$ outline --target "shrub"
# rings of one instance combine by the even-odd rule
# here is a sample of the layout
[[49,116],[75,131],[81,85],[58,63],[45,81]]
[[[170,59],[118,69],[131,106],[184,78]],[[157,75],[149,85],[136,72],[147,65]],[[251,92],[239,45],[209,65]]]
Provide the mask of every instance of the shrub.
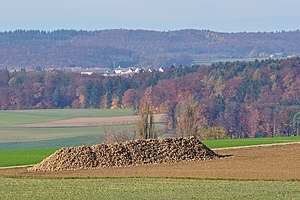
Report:
[[210,127],[208,128],[200,128],[198,132],[201,140],[220,140],[229,138],[228,135],[227,130],[223,127]]

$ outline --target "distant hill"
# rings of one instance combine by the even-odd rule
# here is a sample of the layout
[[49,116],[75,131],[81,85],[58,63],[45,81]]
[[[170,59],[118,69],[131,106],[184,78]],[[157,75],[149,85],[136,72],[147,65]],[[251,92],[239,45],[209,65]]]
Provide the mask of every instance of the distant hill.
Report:
[[114,65],[126,67],[139,65],[152,67],[178,65],[189,65],[198,60],[203,60],[221,58],[245,58],[269,56],[272,54],[283,55],[299,55],[300,51],[300,30],[295,31],[270,33],[221,33],[204,30],[184,30],[163,32],[140,30],[126,30],[121,29],[117,30],[84,31],[66,30],[60,30],[51,32],[39,31],[27,31],[19,30],[11,32],[0,32],[0,67],[34,67],[39,66],[46,67],[62,67],[71,66],[94,67],[111,67]]

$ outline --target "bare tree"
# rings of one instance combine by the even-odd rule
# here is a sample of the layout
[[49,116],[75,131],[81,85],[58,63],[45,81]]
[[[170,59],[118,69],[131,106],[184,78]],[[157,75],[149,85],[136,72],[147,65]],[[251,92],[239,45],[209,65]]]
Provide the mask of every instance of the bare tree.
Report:
[[154,121],[153,112],[153,108],[147,101],[145,104],[140,106],[139,111],[140,116],[140,120],[137,125],[137,129],[139,138],[142,139],[154,138],[156,137],[154,131]]
[[197,103],[192,96],[189,96],[189,97],[182,101],[178,103],[176,110],[177,128],[177,135],[181,137],[194,136],[198,135],[197,134],[197,124],[198,120],[197,107]]

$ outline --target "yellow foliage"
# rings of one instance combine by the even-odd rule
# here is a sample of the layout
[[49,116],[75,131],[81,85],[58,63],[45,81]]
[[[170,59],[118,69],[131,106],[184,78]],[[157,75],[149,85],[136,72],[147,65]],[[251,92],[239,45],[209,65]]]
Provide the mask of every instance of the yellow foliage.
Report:
[[208,128],[203,128],[199,129],[199,135],[201,140],[220,140],[224,139],[229,138],[227,134],[227,130],[223,127],[210,127]]
[[112,101],[112,104],[111,109],[119,109],[118,102],[118,98],[119,97],[115,96]]
[[278,76],[274,74],[270,76],[270,81],[273,83],[276,81],[277,77]]

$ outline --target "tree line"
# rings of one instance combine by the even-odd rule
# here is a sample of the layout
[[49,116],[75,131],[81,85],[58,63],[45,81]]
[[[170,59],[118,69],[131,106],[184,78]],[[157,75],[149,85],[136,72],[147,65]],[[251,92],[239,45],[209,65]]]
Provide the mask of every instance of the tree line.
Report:
[[167,113],[166,122],[170,131],[178,129],[177,125],[187,123],[179,120],[178,115],[186,115],[183,111],[188,109],[186,103],[191,96],[195,102],[195,113],[187,113],[192,116],[197,116],[197,127],[192,127],[209,132],[208,127],[220,130],[225,130],[230,137],[269,137],[283,135],[299,135],[300,121],[300,58],[294,58],[283,60],[266,60],[250,62],[219,62],[208,66],[200,65],[167,68],[164,74],[158,71],[137,74],[131,77],[107,77],[95,74],[91,76],[57,70],[49,72],[38,72],[22,70],[13,72],[3,68],[0,72],[0,110],[17,109],[85,108],[105,108],[109,109],[130,108],[137,110],[145,101],[150,103],[154,113]]

